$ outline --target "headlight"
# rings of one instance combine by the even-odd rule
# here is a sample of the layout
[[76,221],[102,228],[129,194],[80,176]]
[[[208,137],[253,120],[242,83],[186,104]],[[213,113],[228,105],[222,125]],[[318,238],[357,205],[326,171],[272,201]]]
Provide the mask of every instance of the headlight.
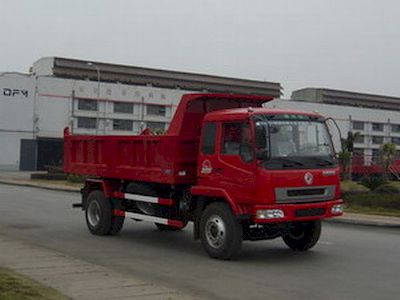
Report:
[[259,219],[275,219],[282,218],[284,217],[284,213],[283,210],[277,209],[268,209],[266,210],[257,210],[256,214],[256,218]]
[[337,205],[333,205],[331,209],[331,213],[334,214],[342,214],[344,209],[344,208],[343,204],[335,204]]

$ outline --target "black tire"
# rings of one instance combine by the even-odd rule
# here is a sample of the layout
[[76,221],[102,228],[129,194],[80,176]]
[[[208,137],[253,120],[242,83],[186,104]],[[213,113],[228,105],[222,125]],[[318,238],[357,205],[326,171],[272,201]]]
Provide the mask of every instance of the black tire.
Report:
[[158,230],[163,231],[179,231],[185,228],[187,224],[186,222],[183,227],[177,227],[163,224],[155,223],[154,223],[158,229]]
[[321,234],[321,220],[316,221],[302,222],[298,222],[290,224],[288,232],[282,236],[283,240],[287,246],[291,249],[295,251],[305,251],[315,246],[319,239]]
[[85,210],[85,215],[87,226],[90,232],[95,235],[114,235],[119,233],[122,229],[125,217],[121,216],[114,216],[112,212],[113,209],[112,204],[110,199],[106,198],[103,192],[98,190],[90,192],[87,199],[87,204]]
[[236,256],[240,252],[243,236],[243,231],[242,226],[234,216],[228,204],[219,202],[209,204],[203,212],[200,221],[200,236],[202,244],[206,252],[213,258],[228,260]]

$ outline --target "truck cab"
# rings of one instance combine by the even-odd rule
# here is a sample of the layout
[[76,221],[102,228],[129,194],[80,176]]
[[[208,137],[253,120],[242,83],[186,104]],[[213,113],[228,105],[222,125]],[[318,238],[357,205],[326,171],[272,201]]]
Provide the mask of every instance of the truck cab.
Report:
[[[276,110],[261,108],[244,108],[213,112],[205,116],[198,160],[198,169],[199,187],[222,190],[228,196],[233,210],[239,214],[248,215],[257,222],[282,222],[292,218],[309,219],[331,216],[340,211],[336,204],[340,197],[339,180],[339,167],[328,130],[323,117],[317,114],[294,111]],[[315,208],[315,203],[318,203],[319,209]]]

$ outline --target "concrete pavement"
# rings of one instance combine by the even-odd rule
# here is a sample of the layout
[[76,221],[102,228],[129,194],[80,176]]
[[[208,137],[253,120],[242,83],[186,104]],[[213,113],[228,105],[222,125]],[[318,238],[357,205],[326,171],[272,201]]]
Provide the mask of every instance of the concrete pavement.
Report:
[[79,192],[80,188],[80,184],[73,184],[58,180],[31,180],[30,176],[32,172],[8,171],[0,171],[0,183],[12,185],[31,187],[60,191],[73,192]]
[[343,216],[326,220],[327,222],[331,222],[351,224],[369,226],[387,227],[400,228],[400,217],[394,217],[375,215],[364,214],[354,213],[345,212]]
[[68,256],[58,252],[31,245],[28,243],[0,235],[0,265],[6,267],[31,278],[45,285],[53,288],[65,295],[73,299],[91,300],[104,299],[162,299],[169,300],[176,299],[183,300],[196,299],[185,295],[175,290],[157,285],[151,284],[131,275],[113,271],[111,269]]

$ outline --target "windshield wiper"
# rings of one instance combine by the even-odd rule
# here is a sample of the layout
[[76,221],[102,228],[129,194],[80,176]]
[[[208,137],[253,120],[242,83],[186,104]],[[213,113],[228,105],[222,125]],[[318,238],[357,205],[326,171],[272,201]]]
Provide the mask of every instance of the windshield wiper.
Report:
[[285,163],[281,165],[284,167],[292,167],[297,165],[298,166],[304,166],[304,164],[300,162],[289,158],[283,157],[274,157],[269,161],[278,161],[285,162]]
[[318,162],[318,165],[321,166],[335,165],[333,164],[335,163],[331,160],[323,158],[318,157],[314,157],[314,160],[315,158]]

